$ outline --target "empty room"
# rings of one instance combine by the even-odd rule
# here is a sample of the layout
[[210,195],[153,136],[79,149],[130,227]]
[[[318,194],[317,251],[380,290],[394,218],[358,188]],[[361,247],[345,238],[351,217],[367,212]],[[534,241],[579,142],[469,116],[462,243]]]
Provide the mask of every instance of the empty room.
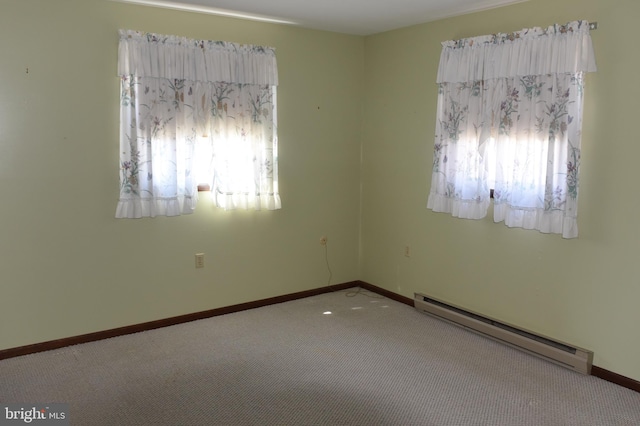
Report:
[[0,411],[0,424],[145,425],[640,425],[640,223],[640,199],[630,160],[640,155],[636,74],[640,64],[634,28],[640,13],[638,0],[386,0],[345,2],[185,0],[0,0]]

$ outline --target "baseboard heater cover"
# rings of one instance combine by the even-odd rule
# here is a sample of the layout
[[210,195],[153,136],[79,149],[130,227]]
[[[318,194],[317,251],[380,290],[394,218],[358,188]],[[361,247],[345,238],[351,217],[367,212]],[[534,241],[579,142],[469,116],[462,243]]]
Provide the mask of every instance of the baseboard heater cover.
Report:
[[420,293],[414,293],[414,305],[417,310],[447,321],[531,354],[583,374],[590,374],[593,360],[593,352],[519,328],[461,308]]

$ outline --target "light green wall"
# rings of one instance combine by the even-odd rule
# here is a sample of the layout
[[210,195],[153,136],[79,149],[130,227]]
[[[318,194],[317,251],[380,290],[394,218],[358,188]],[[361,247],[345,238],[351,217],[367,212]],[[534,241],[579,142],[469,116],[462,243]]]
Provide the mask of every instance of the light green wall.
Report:
[[[364,38],[213,16],[97,0],[0,0],[0,275],[0,350],[326,286],[329,275],[319,237],[328,235],[328,253],[334,284],[358,279],[360,129]],[[279,104],[280,182],[283,209],[275,212],[222,211],[214,208],[208,199],[201,199],[194,216],[117,221],[114,217],[118,194],[118,147],[119,81],[116,75],[118,32],[120,28],[276,47],[280,75]],[[206,269],[194,269],[194,253],[205,252]]]
[[[640,238],[638,180],[633,175],[640,152],[637,130],[640,88],[636,82],[640,61],[635,26],[640,13],[638,0],[531,0],[521,4],[402,29],[366,38],[363,138],[363,179],[361,280],[413,298],[413,292],[422,292],[497,318],[595,351],[595,365],[640,380],[640,341],[638,337],[640,289]],[[587,77],[582,147],[579,239],[573,240],[494,224],[490,218],[477,221],[457,219],[425,209],[430,182],[437,88],[435,83],[441,41],[577,20],[599,21],[599,29],[592,34],[599,71]],[[403,257],[406,244],[411,247],[411,258]]]

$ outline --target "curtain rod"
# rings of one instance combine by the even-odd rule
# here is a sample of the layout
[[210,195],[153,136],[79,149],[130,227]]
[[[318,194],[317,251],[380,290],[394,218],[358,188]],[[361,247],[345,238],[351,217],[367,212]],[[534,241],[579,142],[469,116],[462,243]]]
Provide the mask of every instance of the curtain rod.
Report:
[[589,28],[591,31],[599,29],[598,28],[598,23],[597,21],[595,22],[590,22],[589,24]]

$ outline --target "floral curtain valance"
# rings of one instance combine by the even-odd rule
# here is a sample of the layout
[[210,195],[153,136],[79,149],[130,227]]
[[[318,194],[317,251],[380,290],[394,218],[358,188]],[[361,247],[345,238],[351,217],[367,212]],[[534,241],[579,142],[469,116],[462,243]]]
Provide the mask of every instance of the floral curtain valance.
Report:
[[503,33],[443,42],[437,78],[437,83],[452,83],[477,81],[498,78],[585,72],[597,71],[588,21],[575,21],[564,25],[554,25],[544,29],[537,27],[507,34]]
[[245,45],[222,41],[199,40],[176,36],[171,36],[127,30],[120,30],[118,74],[145,77],[165,78],[205,82],[228,82],[242,84],[265,84],[278,86],[278,75],[276,62],[275,49],[263,46]]
[[588,22],[576,21],[565,25],[555,25],[543,30],[539,28],[527,29],[511,34],[501,34],[444,42],[437,80],[439,89],[431,187],[427,207],[437,212],[445,212],[459,218],[478,219],[486,216],[490,203],[490,191],[494,190],[494,222],[503,222],[508,226],[562,234],[566,239],[578,236],[577,217],[582,116],[584,89],[584,73],[596,70]]

